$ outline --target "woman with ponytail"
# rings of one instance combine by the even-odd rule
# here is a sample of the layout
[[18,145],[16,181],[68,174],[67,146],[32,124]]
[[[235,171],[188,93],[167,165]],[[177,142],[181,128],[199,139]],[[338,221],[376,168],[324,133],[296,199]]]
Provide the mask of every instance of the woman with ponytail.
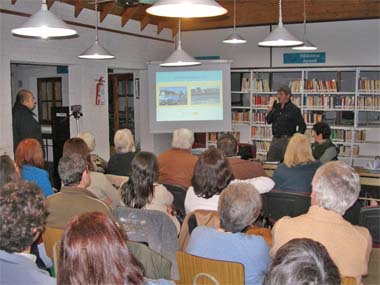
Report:
[[172,212],[173,195],[163,185],[156,182],[158,178],[158,165],[156,157],[153,153],[143,151],[137,154],[133,159],[131,165],[131,170],[128,182],[124,183],[121,188],[123,201],[127,207],[160,211],[168,214],[176,226],[178,233],[180,226],[179,222]]

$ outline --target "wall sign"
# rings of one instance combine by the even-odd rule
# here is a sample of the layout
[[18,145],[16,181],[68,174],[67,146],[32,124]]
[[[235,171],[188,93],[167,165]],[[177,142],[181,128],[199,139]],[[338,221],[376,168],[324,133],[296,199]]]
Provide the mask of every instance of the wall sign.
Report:
[[321,63],[326,63],[326,53],[324,52],[306,52],[302,53],[284,53],[283,56],[283,63],[286,64],[300,64]]

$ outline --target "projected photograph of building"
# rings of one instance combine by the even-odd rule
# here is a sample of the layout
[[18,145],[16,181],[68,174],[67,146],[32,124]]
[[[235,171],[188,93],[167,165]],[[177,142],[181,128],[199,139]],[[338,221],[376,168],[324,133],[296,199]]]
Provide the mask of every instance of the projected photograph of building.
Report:
[[160,87],[159,100],[159,105],[186,105],[187,103],[187,87],[185,86],[181,86],[177,87]]
[[220,104],[220,88],[216,87],[196,87],[191,89],[191,103],[194,105],[219,104]]

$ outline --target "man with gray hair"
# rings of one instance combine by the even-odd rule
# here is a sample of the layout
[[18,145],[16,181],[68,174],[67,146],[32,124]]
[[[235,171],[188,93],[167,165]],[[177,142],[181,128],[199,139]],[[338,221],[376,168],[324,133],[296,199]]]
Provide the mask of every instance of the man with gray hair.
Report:
[[362,276],[367,274],[369,257],[372,247],[372,241],[369,232],[366,228],[352,225],[342,217],[346,211],[354,204],[358,197],[360,190],[360,181],[359,176],[353,168],[341,161],[329,162],[319,168],[314,176],[312,183],[311,204],[309,211],[305,214],[294,218],[286,217],[279,220],[275,225],[272,231],[273,237],[273,246],[271,250],[273,256],[282,245],[295,238],[309,238],[319,242],[326,247],[329,254],[339,269],[341,276],[345,276],[356,277],[359,281]]
[[46,225],[49,227],[63,229],[69,220],[76,215],[89,211],[97,211],[112,216],[111,212],[108,206],[89,191],[86,188],[92,183],[88,171],[88,163],[84,157],[79,154],[74,153],[62,157],[59,162],[58,171],[63,185],[59,193],[52,195],[47,198],[47,206],[49,214]]
[[191,186],[191,180],[193,173],[194,168],[197,161],[197,157],[192,154],[191,152],[194,141],[194,134],[191,130],[184,128],[176,129],[173,134],[172,144],[172,148],[166,152],[162,153],[158,156],[159,174],[159,183],[177,185],[186,188],[186,189]]

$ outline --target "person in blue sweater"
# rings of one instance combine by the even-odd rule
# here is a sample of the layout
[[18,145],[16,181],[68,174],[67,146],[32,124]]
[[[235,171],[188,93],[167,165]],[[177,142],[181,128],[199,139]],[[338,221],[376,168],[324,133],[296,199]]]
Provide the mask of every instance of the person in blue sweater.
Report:
[[261,210],[262,204],[260,195],[253,185],[241,182],[229,185],[221,194],[219,199],[218,210],[220,217],[220,228],[216,229],[211,227],[201,226],[197,227],[192,231],[186,252],[193,255],[206,258],[240,263],[244,265],[245,285],[262,285],[267,268],[271,261],[269,254],[269,248],[262,236],[256,235],[252,235],[245,233],[249,226],[253,224],[257,218]]
[[298,133],[293,135],[288,144],[284,158],[284,162],[280,164],[274,172],[272,179],[275,181],[275,187],[274,189],[288,192],[303,193],[311,194],[311,183],[316,170],[323,164],[319,161],[316,161],[313,156],[309,139],[304,135]]
[[16,157],[15,161],[21,172],[21,176],[24,180],[32,182],[38,185],[42,191],[45,197],[54,194],[53,188],[49,179],[49,175],[47,171],[43,169],[44,165],[44,161],[42,148],[40,143],[35,139],[24,139],[18,144],[16,151]]

